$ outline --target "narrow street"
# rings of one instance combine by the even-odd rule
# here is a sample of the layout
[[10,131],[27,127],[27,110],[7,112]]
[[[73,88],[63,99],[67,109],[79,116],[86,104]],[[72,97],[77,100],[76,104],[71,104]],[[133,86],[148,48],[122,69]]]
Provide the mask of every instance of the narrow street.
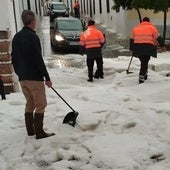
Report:
[[[106,38],[106,43],[103,49],[103,57],[106,58],[116,58],[120,55],[132,56],[131,55],[131,51],[128,50],[128,46],[126,44],[125,46],[121,45],[122,41],[123,40],[119,40],[115,33],[113,33],[107,30],[107,28],[103,27],[103,25],[97,23],[96,26],[99,29],[105,34]],[[50,40],[50,21],[48,16],[44,16],[38,19],[37,27],[38,25],[37,31],[41,41],[42,47],[42,52],[44,57],[51,57],[49,56],[54,55],[57,56],[62,54],[60,53],[54,52],[51,47]],[[64,56],[64,53],[63,54]]]
[[68,67],[84,68],[85,66],[85,61],[86,57],[79,54],[73,53],[68,53],[60,52],[60,53],[53,51],[52,47],[51,49],[50,38],[50,21],[48,16],[43,16],[42,18],[38,18],[37,29],[37,33],[40,39],[42,48],[42,53],[45,60],[48,68],[54,68],[61,67],[59,68]]

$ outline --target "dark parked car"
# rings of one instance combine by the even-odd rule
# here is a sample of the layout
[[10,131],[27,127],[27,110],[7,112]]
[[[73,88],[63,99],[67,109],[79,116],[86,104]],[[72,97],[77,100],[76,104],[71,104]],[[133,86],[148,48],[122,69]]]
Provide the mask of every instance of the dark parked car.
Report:
[[81,47],[79,43],[80,37],[81,32],[84,30],[84,22],[81,20],[77,18],[71,17],[59,17],[54,20],[50,28],[50,38],[52,47],[56,50],[58,49],[70,47],[74,48],[81,49]]
[[61,17],[69,17],[69,9],[64,3],[60,2],[51,2],[49,9],[50,22],[51,21],[53,21],[53,19],[60,16]]

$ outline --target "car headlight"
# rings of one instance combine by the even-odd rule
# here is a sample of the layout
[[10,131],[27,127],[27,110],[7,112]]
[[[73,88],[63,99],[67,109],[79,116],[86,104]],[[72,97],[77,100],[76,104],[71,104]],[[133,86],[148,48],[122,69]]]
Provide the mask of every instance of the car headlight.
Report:
[[58,41],[63,41],[64,39],[62,36],[57,34],[56,36],[55,34],[55,40]]

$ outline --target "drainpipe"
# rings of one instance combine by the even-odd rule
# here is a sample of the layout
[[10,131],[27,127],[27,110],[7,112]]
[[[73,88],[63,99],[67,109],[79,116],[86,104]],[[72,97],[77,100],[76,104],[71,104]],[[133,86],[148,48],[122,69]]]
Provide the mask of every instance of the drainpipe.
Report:
[[15,0],[11,1],[13,2],[13,6],[14,16],[15,24],[15,28],[16,32],[18,32],[17,25],[16,10],[15,7]]
[[41,15],[41,2],[40,1],[41,1],[43,0],[39,0],[39,13],[40,17]]

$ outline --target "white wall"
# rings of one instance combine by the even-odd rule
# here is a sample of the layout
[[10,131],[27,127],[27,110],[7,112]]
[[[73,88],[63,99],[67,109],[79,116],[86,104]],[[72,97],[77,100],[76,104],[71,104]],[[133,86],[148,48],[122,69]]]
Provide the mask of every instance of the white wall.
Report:
[[[109,20],[109,22],[108,23],[110,28],[115,32],[117,31],[117,27],[116,22],[117,24],[117,19],[120,20],[117,18],[116,17],[116,12],[114,10],[110,9]],[[111,9],[114,4],[113,0],[110,0],[110,7]]]
[[[102,0],[102,12],[100,15],[99,0],[95,0],[95,15],[92,16],[92,18],[97,22],[95,23],[100,23],[104,25],[106,27],[110,29],[114,32],[116,32],[124,36],[126,33],[126,13],[123,11],[122,11],[119,13],[117,13],[111,9],[114,4],[113,0],[110,0],[110,13],[107,13],[107,5],[105,0]],[[84,17],[90,17],[90,13],[89,11],[89,14],[84,14]],[[92,15],[93,13],[93,0],[92,2]],[[87,2],[86,5],[86,9],[88,8],[90,10],[90,6],[87,7]],[[89,6],[90,4],[90,0],[86,0],[86,2],[88,1]],[[84,7],[83,10],[84,12]]]
[[118,13],[116,13],[116,28],[117,26],[116,32],[122,36],[126,36],[127,30],[127,14],[125,10],[120,10],[120,12]]
[[8,11],[9,13],[8,6],[8,0],[1,0],[0,11],[0,24],[1,22],[0,26],[0,30],[5,30],[10,28],[9,16]]
[[[21,14],[24,9],[28,9],[28,7],[27,0],[0,0],[1,3],[0,8],[0,30],[5,30],[9,29],[11,33],[11,39],[15,34],[16,32],[20,30],[23,26],[21,18]],[[35,2],[37,2],[37,13],[39,14],[43,12],[43,8],[41,8],[42,11],[40,12],[39,4],[39,0],[30,0],[31,10],[36,13],[36,7]],[[15,14],[14,11],[14,6],[15,8]],[[41,0],[40,1],[41,3]]]

